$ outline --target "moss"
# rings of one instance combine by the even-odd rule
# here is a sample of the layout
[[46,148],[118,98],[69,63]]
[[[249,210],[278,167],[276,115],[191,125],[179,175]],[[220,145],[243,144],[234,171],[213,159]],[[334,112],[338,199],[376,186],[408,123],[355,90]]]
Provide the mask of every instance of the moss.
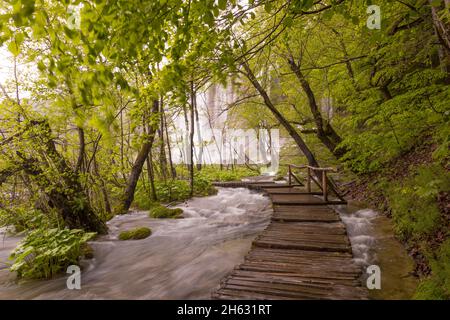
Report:
[[135,240],[144,239],[150,236],[152,232],[150,228],[144,227],[140,227],[142,228],[138,228],[121,232],[119,235],[119,239],[122,240]]
[[155,205],[151,208],[150,209],[149,213],[149,217],[154,218],[166,218],[177,219],[182,218],[182,216],[183,210],[179,208],[173,208],[175,209],[165,207],[165,206],[158,204],[159,205]]

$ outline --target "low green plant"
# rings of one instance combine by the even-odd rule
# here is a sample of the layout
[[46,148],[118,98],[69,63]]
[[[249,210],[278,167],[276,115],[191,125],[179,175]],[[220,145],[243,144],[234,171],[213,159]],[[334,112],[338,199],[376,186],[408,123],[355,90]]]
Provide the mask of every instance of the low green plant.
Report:
[[441,216],[437,202],[437,196],[440,191],[446,191],[450,190],[450,176],[448,172],[439,165],[429,165],[417,168],[416,174],[400,183],[396,183],[388,188],[386,194],[391,209],[397,235],[403,240],[410,240],[417,241],[433,233],[441,224]]
[[197,176],[205,178],[206,180],[213,181],[221,182],[232,181],[237,181],[243,178],[247,177],[256,176],[260,174],[258,170],[251,170],[246,167],[236,167],[231,170],[221,170],[218,168],[213,166],[204,167],[201,171],[197,172]]
[[82,230],[74,229],[62,229],[54,228],[50,229],[40,228],[30,232],[20,243],[10,256],[14,262],[10,270],[16,272],[20,278],[28,278],[35,279],[50,278],[56,274],[64,270],[70,265],[78,263],[79,258],[83,253],[83,247],[87,241],[94,237],[96,233],[87,233]]
[[31,208],[24,206],[18,206],[8,209],[0,209],[0,226],[14,226],[15,232],[19,233],[28,230],[33,230],[39,228],[50,228],[58,225],[63,223],[57,213],[45,213],[39,210]]
[[157,219],[163,218],[167,218],[176,219],[181,218],[183,211],[181,208],[168,208],[162,205],[158,204],[149,209],[149,217],[154,218],[159,218]]
[[[184,201],[190,198],[190,186],[189,181],[183,180],[170,180],[166,181],[156,181],[155,184],[156,194],[158,201],[165,203],[177,201]],[[208,179],[200,175],[196,174],[194,181],[194,196],[209,196],[217,193],[217,191]],[[142,210],[148,210],[156,204],[151,198],[149,192],[143,186],[139,185],[135,194],[134,201],[135,206]]]
[[146,227],[142,227],[134,229],[125,231],[124,231],[119,234],[119,239],[122,240],[137,240],[144,239],[150,236],[152,233],[151,229],[150,229]]
[[217,189],[212,185],[211,180],[208,179],[199,174],[195,174],[197,175],[194,178],[194,195],[197,196],[208,196],[212,195],[217,194]]
[[440,246],[430,263],[432,270],[431,276],[421,282],[414,297],[415,299],[424,300],[450,300],[450,238],[440,245]]
[[169,180],[165,182],[163,181],[156,181],[155,185],[158,201],[165,202],[180,201],[184,201],[190,197],[190,189],[189,182],[184,180]]

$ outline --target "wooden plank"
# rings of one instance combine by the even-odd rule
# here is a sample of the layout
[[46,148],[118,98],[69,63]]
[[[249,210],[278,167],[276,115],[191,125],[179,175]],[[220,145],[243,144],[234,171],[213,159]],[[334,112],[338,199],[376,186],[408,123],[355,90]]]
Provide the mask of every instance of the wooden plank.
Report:
[[334,214],[328,213],[323,214],[310,212],[301,212],[297,213],[285,212],[277,212],[273,214],[272,219],[273,221],[282,222],[324,222],[331,223],[340,221],[338,216]]
[[361,268],[355,264],[352,258],[352,251],[350,242],[348,238],[345,225],[341,221],[339,215],[331,208],[323,200],[310,194],[305,194],[302,188],[269,184],[252,184],[251,188],[264,188],[272,200],[274,212],[269,225],[253,241],[252,248],[245,258],[244,262],[236,267],[229,275],[222,280],[218,289],[214,291],[212,297],[216,299],[357,299],[367,299],[367,290],[361,286]]
[[338,199],[331,199],[324,201],[323,197],[317,196],[310,194],[282,194],[284,193],[279,194],[273,193],[274,194],[269,194],[274,205],[295,205],[299,206],[308,205],[328,205],[341,204],[346,203]]

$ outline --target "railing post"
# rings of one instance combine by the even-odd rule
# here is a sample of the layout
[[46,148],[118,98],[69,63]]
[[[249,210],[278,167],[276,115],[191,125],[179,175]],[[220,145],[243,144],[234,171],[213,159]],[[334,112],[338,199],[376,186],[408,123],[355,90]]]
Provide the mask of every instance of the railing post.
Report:
[[307,192],[310,193],[311,193],[311,170],[308,166],[307,171]]
[[288,174],[289,186],[293,185],[292,184],[292,180],[291,173],[292,173],[291,169],[291,165],[288,165]]
[[323,171],[322,174],[322,183],[323,193],[324,201],[326,202],[328,201],[327,186],[327,178],[326,171]]

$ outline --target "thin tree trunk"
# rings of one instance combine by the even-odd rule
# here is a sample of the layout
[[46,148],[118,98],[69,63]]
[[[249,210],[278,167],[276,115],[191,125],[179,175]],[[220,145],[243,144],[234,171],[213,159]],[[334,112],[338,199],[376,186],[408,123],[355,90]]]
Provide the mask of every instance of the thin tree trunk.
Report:
[[104,202],[105,211],[109,216],[112,212],[111,206],[107,189],[106,184],[104,180],[101,176],[98,168],[98,164],[95,155],[94,156],[93,163],[93,167],[95,175],[97,176],[100,182],[100,186]]
[[[149,126],[148,139],[142,146],[135,160],[129,177],[127,183],[122,199],[122,202],[117,211],[118,214],[126,214],[128,211],[134,199],[134,195],[138,180],[141,174],[142,170],[144,164],[147,159],[154,142],[155,134],[155,124],[153,123]],[[151,112],[154,114],[158,114],[158,100],[154,100]]]
[[246,72],[245,74],[248,79],[259,93],[263,99],[265,104],[275,117],[286,130],[293,139],[304,155],[311,166],[318,167],[319,165],[313,154],[306,144],[302,138],[292,126],[276,108],[270,99],[267,93],[263,88],[254,75],[247,62],[243,62],[243,66]]
[[194,105],[195,119],[197,126],[197,140],[199,144],[198,160],[197,165],[197,170],[200,171],[202,167],[203,159],[203,153],[204,151],[200,125],[198,109],[197,104],[197,99],[194,100],[195,104]]
[[77,172],[83,171],[83,165],[85,158],[85,145],[86,147],[85,140],[85,136],[84,129],[81,127],[77,127],[77,129],[79,140],[79,150],[78,157],[75,169],[76,173]]
[[147,167],[148,179],[150,184],[151,198],[152,201],[157,201],[157,197],[155,185],[154,180],[154,173],[152,156],[152,152],[151,148],[146,159]]
[[190,155],[188,154],[189,152],[189,132],[190,132],[188,115],[186,106],[184,103],[183,107],[183,111],[185,123],[185,130],[186,128],[185,136],[183,142],[185,157],[187,158],[183,159],[186,161],[187,170],[190,171],[189,160]]
[[[447,56],[448,55],[450,54],[450,35],[449,26],[444,23],[439,16],[438,8],[433,5],[433,0],[429,0],[430,8],[431,6],[432,21],[435,29],[437,33],[438,39],[446,52]],[[448,10],[450,6],[447,0],[445,3],[445,7],[439,7],[439,9],[444,10]]]
[[160,126],[158,130],[158,135],[160,139],[160,152],[159,157],[161,169],[161,174],[164,180],[164,182],[167,178],[167,159],[165,151],[165,147],[164,126],[164,117],[162,116],[164,113],[163,99],[161,96],[160,103]]
[[340,158],[344,155],[346,151],[341,148],[338,148],[338,146],[342,141],[341,137],[339,136],[329,122],[325,121],[324,120],[320,111],[314,94],[309,83],[305,77],[300,69],[300,67],[295,61],[292,54],[288,60],[289,66],[294,73],[298,79],[308,99],[310,109],[314,119],[317,128],[316,130],[316,134],[318,138],[333,154],[336,158]]
[[195,127],[194,116],[194,112],[196,96],[194,89],[194,84],[192,80],[191,82],[191,105],[190,116],[191,114],[190,123],[190,134],[189,132],[190,138],[189,146],[190,148],[189,156],[190,184],[190,196],[193,196],[194,192],[194,161],[193,157],[194,151],[194,131]]
[[176,170],[173,163],[172,156],[172,151],[170,143],[170,139],[168,131],[167,118],[164,110],[163,108],[163,112],[161,116],[164,118],[164,127],[166,138],[168,150],[168,155],[170,168],[171,170],[171,175],[172,179],[176,179],[177,173],[176,175]]

